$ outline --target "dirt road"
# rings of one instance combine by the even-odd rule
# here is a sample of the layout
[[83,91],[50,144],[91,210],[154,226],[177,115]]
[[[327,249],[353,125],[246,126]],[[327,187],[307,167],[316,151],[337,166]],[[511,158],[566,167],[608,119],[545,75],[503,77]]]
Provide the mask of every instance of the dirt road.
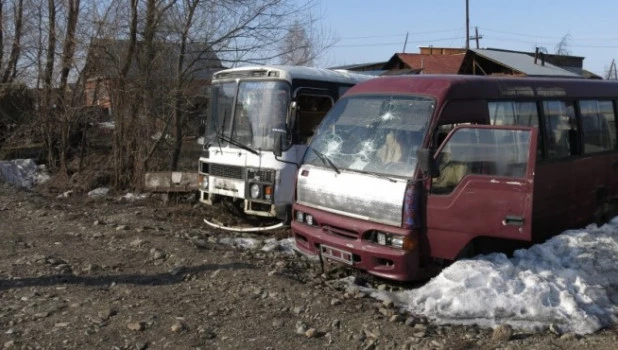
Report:
[[[203,224],[203,217],[216,214],[205,207],[184,202],[169,204],[153,199],[132,202],[109,196],[102,199],[75,198],[61,199],[16,189],[0,184],[0,315],[0,346],[9,349],[443,349],[548,349],[614,349],[618,341],[618,330],[614,328],[583,337],[570,334],[512,332],[507,326],[496,330],[457,326],[436,326],[420,317],[399,313],[389,302],[383,303],[366,296],[357,289],[336,282],[349,271],[332,268],[322,275],[318,265],[282,251],[265,252],[260,249],[242,249],[218,243],[218,239],[231,233],[216,232]],[[266,233],[249,237],[265,240],[270,237]],[[280,231],[277,236],[289,235],[288,231]]]

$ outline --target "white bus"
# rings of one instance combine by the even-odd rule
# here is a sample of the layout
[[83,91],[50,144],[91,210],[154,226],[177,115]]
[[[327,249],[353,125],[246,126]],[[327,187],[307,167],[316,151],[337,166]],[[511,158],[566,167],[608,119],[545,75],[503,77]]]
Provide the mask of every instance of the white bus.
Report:
[[295,176],[299,162],[316,127],[337,99],[349,88],[359,82],[373,78],[372,76],[344,71],[296,66],[253,66],[223,70],[214,74],[211,89],[211,98],[202,154],[199,160],[198,181],[201,202],[210,205],[225,201],[246,214],[267,217],[275,217],[289,223]]

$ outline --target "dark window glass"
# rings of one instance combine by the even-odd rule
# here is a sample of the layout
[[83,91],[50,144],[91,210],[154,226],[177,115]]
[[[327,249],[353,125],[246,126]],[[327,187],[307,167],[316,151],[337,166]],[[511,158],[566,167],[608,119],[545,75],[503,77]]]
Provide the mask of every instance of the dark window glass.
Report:
[[583,150],[585,154],[600,152],[616,148],[616,140],[615,117],[613,103],[610,101],[585,100],[587,101],[580,101],[581,120],[583,135]]
[[578,146],[579,140],[573,102],[569,101],[543,101],[545,135],[547,135],[546,143],[548,159],[558,159],[567,157],[578,153]]

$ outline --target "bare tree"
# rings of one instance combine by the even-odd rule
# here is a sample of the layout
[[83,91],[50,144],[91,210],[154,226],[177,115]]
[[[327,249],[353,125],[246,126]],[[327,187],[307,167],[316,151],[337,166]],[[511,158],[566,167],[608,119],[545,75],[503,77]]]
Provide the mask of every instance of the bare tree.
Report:
[[[269,63],[283,60],[285,55],[295,53],[298,57],[293,64],[310,64],[330,42],[322,40],[315,29],[316,19],[310,14],[316,0],[111,0],[106,1],[82,0],[0,0],[0,82],[23,81],[39,91],[38,125],[45,144],[47,162],[50,168],[69,175],[68,164],[71,155],[72,137],[83,125],[83,117],[96,96],[106,96],[110,104],[115,127],[112,144],[113,180],[116,187],[140,186],[145,171],[163,164],[154,162],[155,156],[163,154],[170,157],[163,163],[170,169],[177,169],[188,123],[204,97],[205,87],[214,71],[229,66],[251,63]],[[282,51],[280,43],[294,34],[303,40],[287,39],[289,45]]]
[[[12,83],[17,73],[17,63],[20,55],[22,35],[23,35],[23,19],[24,5],[23,0],[18,0],[13,7],[13,13],[14,23],[12,44],[8,61],[4,67],[4,71],[2,74],[2,83]],[[0,47],[3,47],[3,30],[0,25]],[[4,17],[2,9],[4,5],[2,1],[0,4],[0,18]],[[0,60],[2,60],[3,48],[0,48]]]
[[313,59],[315,55],[313,48],[313,44],[304,27],[299,22],[295,22],[288,31],[281,44],[281,51],[280,64],[298,65],[304,65],[309,66],[313,64]]
[[563,55],[567,56],[570,55],[569,44],[571,37],[570,33],[566,33],[561,39],[555,47],[555,54],[559,55]]

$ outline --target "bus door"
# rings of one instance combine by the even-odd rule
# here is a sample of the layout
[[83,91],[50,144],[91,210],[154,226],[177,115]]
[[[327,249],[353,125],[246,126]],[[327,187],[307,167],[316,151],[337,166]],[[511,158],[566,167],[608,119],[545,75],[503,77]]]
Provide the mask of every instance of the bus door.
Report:
[[433,178],[427,196],[426,226],[430,252],[432,257],[454,260],[460,251],[475,237],[492,237],[527,241],[531,240],[532,218],[532,205],[537,144],[537,129],[532,127],[466,125],[456,127],[446,138],[436,154],[437,165],[440,172],[438,177]]

